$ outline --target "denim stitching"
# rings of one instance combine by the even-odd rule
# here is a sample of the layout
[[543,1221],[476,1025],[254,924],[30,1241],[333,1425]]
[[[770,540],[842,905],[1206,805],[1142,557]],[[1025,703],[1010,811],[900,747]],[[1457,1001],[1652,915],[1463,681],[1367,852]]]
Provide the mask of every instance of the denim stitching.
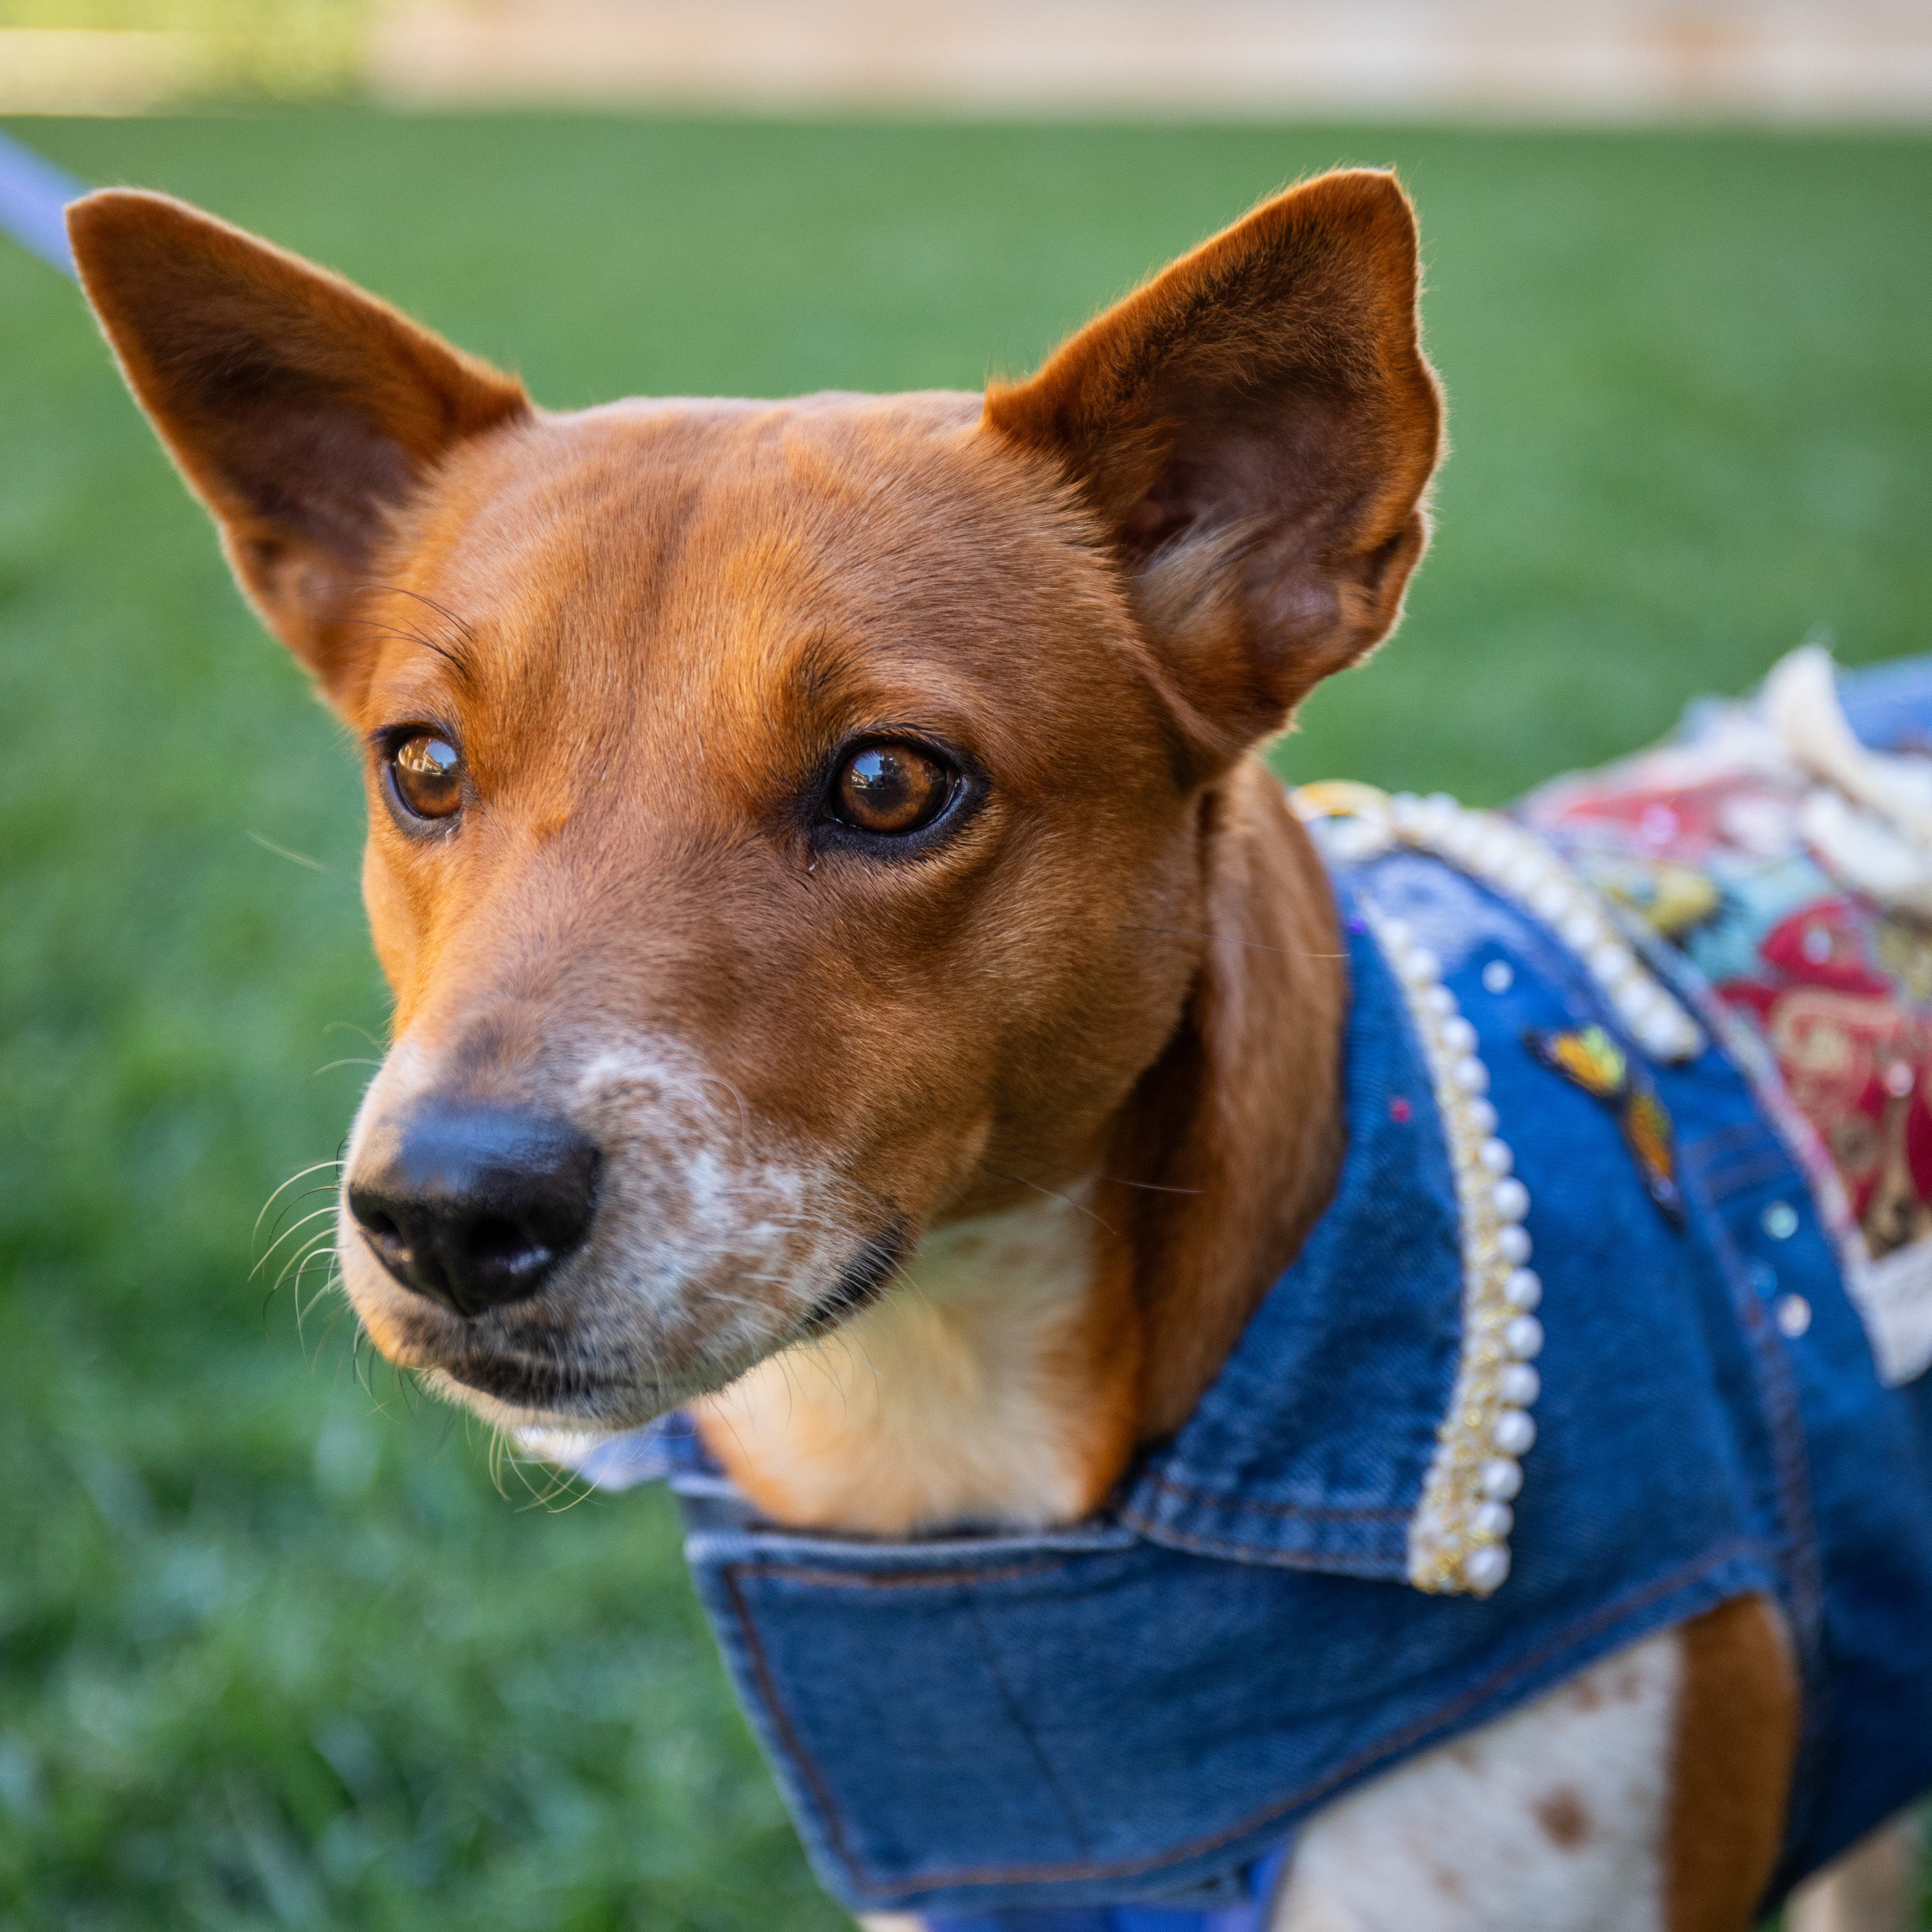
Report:
[[[722,1573],[769,1719],[808,1786],[822,1818],[832,1849],[848,1871],[856,1874],[856,1861],[845,1837],[842,1821],[815,1759],[804,1748],[781,1702],[764,1648],[734,1570],[728,1566]],[[871,1888],[854,1879],[861,1890]]]
[[1313,1573],[1352,1575],[1367,1580],[1387,1581],[1406,1579],[1406,1556],[1358,1556],[1324,1551],[1282,1550],[1258,1554],[1252,1545],[1221,1542],[1161,1523],[1142,1521],[1124,1513],[1124,1520],[1156,1544],[1219,1559],[1250,1563],[1258,1567],[1281,1568]]
[[1223,1497],[1209,1490],[1178,1483],[1150,1472],[1143,1474],[1141,1482],[1162,1490],[1184,1500],[1215,1509],[1233,1509],[1310,1520],[1408,1521],[1413,1510],[1303,1505],[1292,1503],[1278,1503],[1237,1496]]
[[[726,1574],[750,1574],[825,1588],[882,1590],[964,1586],[1055,1575],[1072,1568],[1074,1559],[1043,1559],[995,1570],[963,1569],[918,1570],[886,1575],[826,1570],[754,1558],[727,1567]],[[1100,1550],[1080,1552],[1082,1556],[1124,1553]]]
[[[1816,1780],[1804,1774],[1820,1747],[1829,1701],[1822,1648],[1822,1583],[1800,1393],[1785,1348],[1769,1324],[1760,1298],[1745,1286],[1744,1262],[1722,1216],[1712,1207],[1706,1218],[1750,1354],[1763,1419],[1771,1441],[1774,1504],[1780,1529],[1779,1569],[1783,1576],[1803,1688],[1801,1736],[1780,1864],[1805,1825],[1805,1809],[1817,1802]],[[1811,1202],[1809,1188],[1788,1160],[1781,1164],[1802,1199]],[[1685,1180],[1709,1196],[1695,1160],[1687,1160]]]
[[1060,1810],[1071,1838],[1083,1854],[1090,1852],[1091,1840],[1063,1782],[1040,1742],[1019,1702],[1013,1695],[1000,1669],[976,1601],[968,1592],[967,1606],[977,1649],[1000,1700]]
[[[1781,1149],[1772,1146],[1748,1161],[1740,1158],[1734,1166],[1724,1168],[1720,1175],[1706,1166],[1702,1168],[1707,1197],[1714,1204],[1773,1180],[1791,1178],[1791,1163]],[[1701,1144],[1685,1149],[1684,1159],[1687,1163],[1701,1156]]]

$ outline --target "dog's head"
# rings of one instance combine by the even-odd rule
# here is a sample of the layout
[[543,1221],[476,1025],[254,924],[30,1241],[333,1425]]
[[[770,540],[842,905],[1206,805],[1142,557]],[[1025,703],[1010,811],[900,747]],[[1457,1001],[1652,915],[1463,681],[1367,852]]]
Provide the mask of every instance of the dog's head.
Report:
[[1438,398],[1416,340],[1414,224],[1387,176],[1331,175],[1273,200],[1082,332],[1030,382],[988,393],[777,402],[635,401],[563,416],[344,282],[166,198],[117,190],[78,203],[71,230],[86,289],[135,393],[220,527],[237,577],[362,746],[370,804],[364,896],[395,1005],[394,1043],[356,1120],[342,1201],[340,1262],[349,1294],[377,1345],[499,1420],[597,1428],[635,1424],[890,1292],[896,1262],[926,1230],[1091,1166],[1110,1118],[1174,1032],[1201,957],[1202,828],[1232,761],[1390,628],[1426,532],[1420,500],[1438,446]]

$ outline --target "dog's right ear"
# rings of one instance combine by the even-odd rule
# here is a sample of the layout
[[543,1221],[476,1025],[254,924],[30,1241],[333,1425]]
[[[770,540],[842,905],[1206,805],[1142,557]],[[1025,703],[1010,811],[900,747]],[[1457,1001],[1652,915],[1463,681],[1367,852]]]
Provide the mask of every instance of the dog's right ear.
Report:
[[270,628],[340,703],[364,650],[349,611],[394,512],[455,444],[530,412],[521,384],[455,349],[349,283],[168,196],[123,190],[89,194],[68,209],[69,231],[83,287],[134,393],[190,484],[218,520],[234,572]]

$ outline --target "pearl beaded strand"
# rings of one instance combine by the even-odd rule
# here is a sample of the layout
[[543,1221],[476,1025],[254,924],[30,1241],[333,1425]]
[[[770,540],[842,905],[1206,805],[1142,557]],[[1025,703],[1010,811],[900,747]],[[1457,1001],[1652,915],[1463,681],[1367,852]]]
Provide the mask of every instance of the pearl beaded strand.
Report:
[[1532,1204],[1487,1094],[1489,1072],[1476,1052],[1477,1034],[1442,980],[1440,963],[1402,923],[1363,898],[1361,912],[1395,973],[1420,1040],[1444,1129],[1457,1194],[1463,1278],[1462,1348],[1455,1387],[1408,1536],[1408,1576],[1415,1586],[1432,1592],[1489,1595],[1509,1574],[1512,1504],[1522,1487],[1522,1459],[1536,1440],[1531,1409],[1540,1390],[1534,1360],[1543,1348],[1544,1331],[1534,1312],[1541,1298],[1541,1282],[1528,1266],[1532,1240],[1522,1224]]
[[1431,852],[1524,908],[1579,958],[1622,1027],[1647,1056],[1666,1063],[1693,1059],[1705,1049],[1705,1036],[1688,1011],[1644,964],[1601,900],[1541,838],[1500,813],[1467,808],[1447,795],[1385,794],[1364,784],[1310,785],[1293,795],[1296,807],[1306,818],[1344,817],[1330,836],[1340,856],[1360,863],[1396,844]]

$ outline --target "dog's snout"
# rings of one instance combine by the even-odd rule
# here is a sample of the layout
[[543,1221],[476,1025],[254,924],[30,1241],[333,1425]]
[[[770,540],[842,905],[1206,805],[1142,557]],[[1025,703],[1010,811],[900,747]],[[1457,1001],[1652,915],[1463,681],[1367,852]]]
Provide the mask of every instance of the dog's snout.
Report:
[[398,1282],[467,1317],[531,1297],[586,1235],[594,1211],[600,1153],[594,1143],[563,1120],[504,1108],[446,1103],[427,1105],[371,1133],[350,1180],[348,1208],[371,1249]]

